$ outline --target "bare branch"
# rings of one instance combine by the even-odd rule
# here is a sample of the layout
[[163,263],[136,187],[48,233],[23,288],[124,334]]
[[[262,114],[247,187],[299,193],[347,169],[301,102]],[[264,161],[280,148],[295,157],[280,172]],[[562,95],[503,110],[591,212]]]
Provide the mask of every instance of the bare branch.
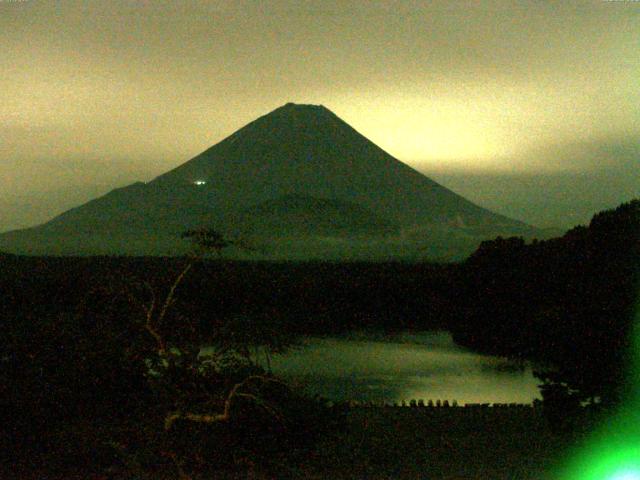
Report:
[[164,357],[168,356],[169,352],[167,348],[166,341],[158,329],[165,317],[169,308],[175,301],[174,297],[176,290],[192,267],[195,261],[192,260],[187,264],[176,278],[173,283],[159,313],[156,319],[154,314],[157,306],[157,297],[154,290],[148,282],[144,283],[150,293],[151,301],[149,307],[143,307],[146,313],[145,329],[149,332],[156,342],[158,347],[158,354]]
[[282,423],[283,419],[282,415],[273,407],[266,402],[255,395],[247,393],[240,393],[239,390],[246,387],[251,382],[257,381],[263,384],[268,383],[274,383],[283,384],[279,381],[271,378],[256,375],[248,377],[241,382],[234,385],[226,399],[223,413],[215,414],[202,414],[176,411],[166,416],[164,424],[167,431],[171,429],[176,420],[188,420],[194,422],[211,424],[221,422],[228,422],[231,418],[232,410],[238,399],[242,398],[249,399],[268,413]]
[[192,259],[186,266],[178,276],[172,285],[163,305],[157,320],[157,323],[161,323],[166,315],[168,309],[174,301],[175,292],[177,288],[183,280],[186,275],[191,269],[193,266],[194,262]]

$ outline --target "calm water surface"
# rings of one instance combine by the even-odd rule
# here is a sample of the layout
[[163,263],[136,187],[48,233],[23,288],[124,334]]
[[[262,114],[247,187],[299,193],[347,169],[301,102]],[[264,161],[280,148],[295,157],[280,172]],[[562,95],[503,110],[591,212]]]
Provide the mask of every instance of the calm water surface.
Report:
[[298,347],[282,355],[272,357],[272,368],[275,373],[304,388],[308,393],[317,394],[335,400],[346,400],[398,402],[411,399],[456,400],[460,403],[507,403],[511,402],[528,403],[540,396],[536,385],[540,382],[532,376],[531,367],[519,367],[497,357],[476,354],[454,344],[449,334],[432,332],[412,335],[403,334],[390,338],[357,335],[339,338],[308,338]]

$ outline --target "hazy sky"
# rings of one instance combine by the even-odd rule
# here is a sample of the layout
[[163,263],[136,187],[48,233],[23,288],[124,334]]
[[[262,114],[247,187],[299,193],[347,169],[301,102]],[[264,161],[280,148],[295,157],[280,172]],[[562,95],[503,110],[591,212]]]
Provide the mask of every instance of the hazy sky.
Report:
[[[482,204],[515,216],[530,206],[527,221],[551,224],[570,213],[561,201],[550,201],[571,186],[584,205],[601,197],[610,203],[640,195],[640,2],[628,1],[458,1],[225,1],[153,0],[144,1],[0,0],[0,230],[34,222],[104,191],[137,180],[147,180],[182,163],[250,121],[287,102],[323,104],[391,154]],[[556,190],[545,192],[545,177],[556,182]],[[515,192],[513,178],[523,185]]]

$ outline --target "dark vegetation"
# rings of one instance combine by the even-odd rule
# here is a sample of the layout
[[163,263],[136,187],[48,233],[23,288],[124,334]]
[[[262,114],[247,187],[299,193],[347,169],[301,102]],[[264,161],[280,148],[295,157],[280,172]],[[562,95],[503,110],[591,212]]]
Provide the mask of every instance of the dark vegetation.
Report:
[[556,434],[549,428],[540,411],[532,408],[509,409],[435,408],[381,408],[375,409],[359,408],[350,412],[345,430],[323,440],[319,448],[320,453],[316,462],[315,475],[309,474],[310,478],[390,479],[495,480],[551,480],[557,453],[565,448],[565,438]]
[[560,238],[527,244],[519,238],[499,239],[483,243],[461,268],[464,304],[459,322],[452,324],[455,342],[485,352],[533,360],[539,365],[538,375],[544,382],[542,392],[551,403],[557,402],[576,406],[584,402],[615,406],[628,394],[634,314],[640,283],[640,199],[594,215],[589,227],[578,226]]
[[[259,353],[286,350],[300,335],[341,333],[356,329],[398,330],[450,329],[458,343],[480,351],[535,361],[550,421],[558,422],[582,403],[614,406],[624,397],[634,302],[637,294],[640,239],[640,201],[635,201],[596,215],[588,227],[577,227],[558,239],[528,244],[516,237],[485,242],[465,263],[448,265],[396,263],[297,263],[233,262],[200,257],[204,250],[218,252],[228,245],[220,236],[188,234],[203,250],[192,256],[173,258],[82,257],[78,258],[0,256],[0,439],[5,478],[26,478],[26,472],[46,472],[48,478],[90,478],[202,478],[243,476],[286,477],[311,475],[299,466],[326,460],[338,466],[346,458],[329,460],[318,453],[343,428],[350,427],[340,408],[300,396],[255,362]],[[216,345],[215,354],[207,358],[197,355],[201,345]]]
[[[3,255],[0,286],[3,295],[1,328],[2,453],[7,476],[19,471],[36,471],[66,479],[73,472],[114,475],[118,478],[157,478],[161,471],[169,478],[209,478],[213,471],[241,476],[250,470],[266,476],[281,476],[313,447],[316,438],[341,421],[339,406],[330,408],[321,401],[305,398],[290,389],[256,363],[258,346],[271,353],[284,349],[302,333],[333,333],[359,327],[405,328],[426,317],[429,296],[418,295],[425,284],[420,278],[444,275],[446,268],[432,266],[238,263],[191,258],[66,258],[20,257]],[[209,249],[225,248],[223,239],[209,236],[196,241]],[[201,345],[216,345],[216,353],[211,359],[197,356]],[[396,302],[398,293],[404,290],[405,302]],[[447,287],[434,279],[434,290]],[[433,327],[441,327],[440,319],[434,316]]]

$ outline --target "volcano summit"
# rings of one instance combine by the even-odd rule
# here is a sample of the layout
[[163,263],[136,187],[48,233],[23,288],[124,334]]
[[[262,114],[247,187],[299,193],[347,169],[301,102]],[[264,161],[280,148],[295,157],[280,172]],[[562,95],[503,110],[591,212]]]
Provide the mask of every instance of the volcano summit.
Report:
[[147,183],[136,183],[74,208],[39,226],[0,235],[0,250],[14,253],[75,255],[104,254],[139,255],[170,255],[182,253],[188,247],[180,237],[185,230],[204,227],[217,229],[228,236],[240,236],[259,247],[261,258],[308,259],[458,258],[471,252],[481,240],[501,235],[529,235],[535,232],[531,227],[481,208],[421,174],[379,148],[323,106],[293,104],[289,103],[255,120],[189,161]]

